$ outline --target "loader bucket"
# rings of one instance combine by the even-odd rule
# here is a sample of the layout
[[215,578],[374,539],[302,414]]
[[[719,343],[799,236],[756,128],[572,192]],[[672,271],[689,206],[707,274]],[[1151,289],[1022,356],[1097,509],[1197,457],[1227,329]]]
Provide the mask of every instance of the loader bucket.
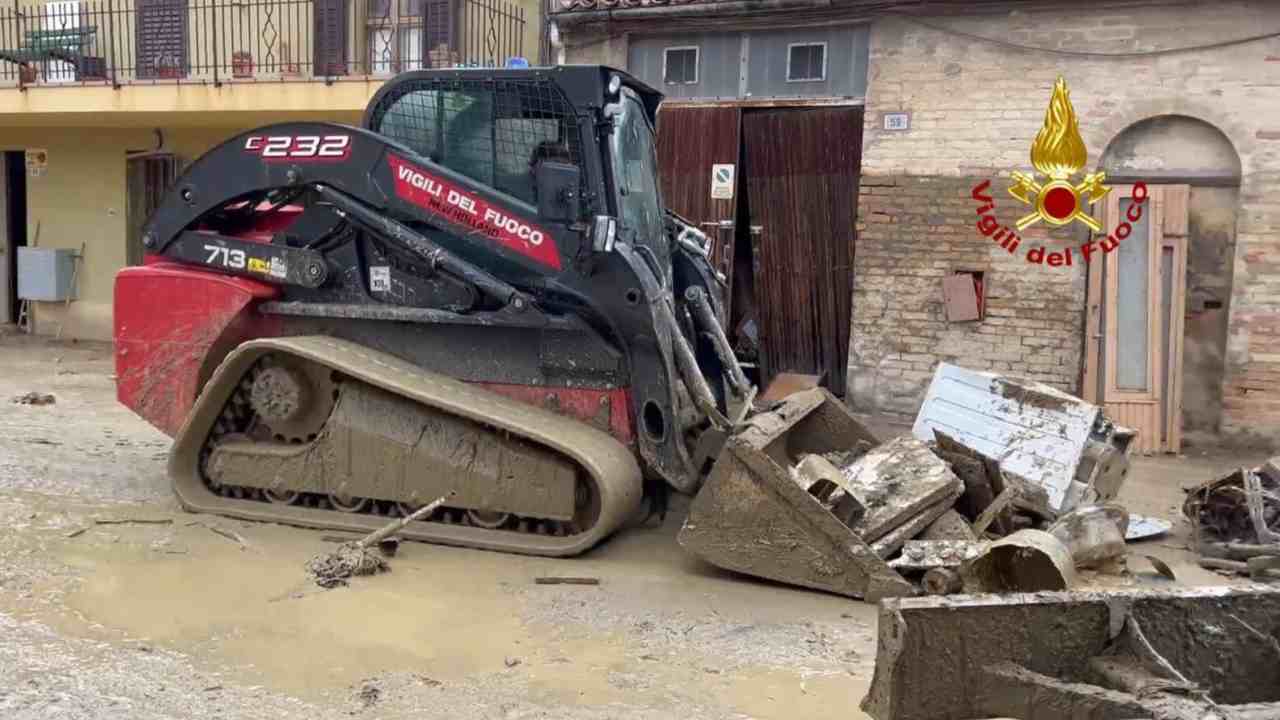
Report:
[[1208,587],[1161,591],[1068,592],[891,599],[881,604],[876,664],[872,684],[861,708],[875,720],[980,720],[988,717],[1015,720],[1135,720],[1142,717],[1175,720],[1256,720],[1280,718],[1280,590],[1255,586],[1238,588]]
[[753,417],[727,440],[707,480],[693,502],[677,540],[687,550],[717,566],[750,575],[868,600],[913,594],[913,586],[886,564],[874,550],[791,476],[789,468],[805,455],[846,452],[863,444],[869,448],[879,441],[853,417],[838,399],[822,388],[793,393],[772,410]]

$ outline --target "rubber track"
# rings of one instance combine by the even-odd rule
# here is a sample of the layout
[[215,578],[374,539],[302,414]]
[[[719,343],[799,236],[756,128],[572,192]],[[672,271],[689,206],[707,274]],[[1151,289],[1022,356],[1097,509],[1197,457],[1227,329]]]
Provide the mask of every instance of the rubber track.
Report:
[[558,451],[579,465],[593,482],[601,503],[596,524],[571,536],[550,536],[434,522],[412,522],[400,535],[406,539],[514,553],[547,556],[570,556],[580,554],[604,539],[634,515],[640,504],[642,489],[641,470],[629,449],[609,435],[583,423],[556,414],[423,369],[393,357],[347,341],[321,336],[251,340],[234,349],[216,370],[178,434],[169,455],[168,472],[179,501],[187,511],[315,528],[367,532],[383,527],[389,520],[385,516],[347,513],[334,510],[275,504],[218,496],[206,486],[200,472],[200,452],[232,392],[256,361],[268,353],[284,353],[325,365],[353,379],[516,435]]

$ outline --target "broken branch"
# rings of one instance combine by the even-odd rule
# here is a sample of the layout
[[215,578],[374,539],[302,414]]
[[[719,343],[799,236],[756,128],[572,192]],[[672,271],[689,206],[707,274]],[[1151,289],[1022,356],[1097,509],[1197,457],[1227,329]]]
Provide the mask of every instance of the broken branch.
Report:
[[388,525],[367,535],[356,543],[360,549],[365,549],[380,542],[403,528],[411,522],[424,519],[456,494],[452,490],[451,492],[422,507],[403,518],[388,524]]
[[95,519],[94,523],[98,525],[133,524],[173,524],[173,519],[156,519],[134,518],[120,518],[118,519]]

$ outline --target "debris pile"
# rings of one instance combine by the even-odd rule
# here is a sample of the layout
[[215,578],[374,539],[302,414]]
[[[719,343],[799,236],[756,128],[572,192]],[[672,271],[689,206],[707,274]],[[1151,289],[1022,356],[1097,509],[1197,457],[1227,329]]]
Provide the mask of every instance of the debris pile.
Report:
[[1210,569],[1249,575],[1255,579],[1269,579],[1280,577],[1280,455],[1253,469],[1239,468],[1224,476],[1189,489],[1182,510],[1193,526],[1195,550],[1202,556],[1199,564]]
[[1135,433],[1108,420],[1098,407],[1046,386],[942,364],[937,372],[911,434],[881,443],[835,398],[821,388],[792,393],[757,415],[729,439],[708,480],[694,502],[678,540],[687,549],[717,565],[740,572],[875,601],[894,596],[964,592],[1030,592],[1071,588],[1077,567],[1110,569],[1123,557],[1131,516],[1113,502],[1128,469],[1128,450]]
[[38,406],[56,404],[56,399],[54,395],[32,391],[22,395],[14,396],[11,400],[12,404],[17,404]]
[[332,552],[315,556],[307,562],[306,568],[320,587],[327,589],[347,585],[350,577],[376,574],[388,570],[389,566],[386,561],[358,542],[348,542],[341,545]]
[[[315,556],[306,563],[306,569],[318,586],[327,589],[347,585],[350,577],[376,574],[391,569],[383,556],[394,556],[398,543],[393,538],[393,534],[404,528],[408,523],[426,518],[455,494],[450,493],[416,510],[405,517],[394,521],[356,541],[342,543],[334,551]],[[375,554],[374,548],[378,548],[380,554]]]

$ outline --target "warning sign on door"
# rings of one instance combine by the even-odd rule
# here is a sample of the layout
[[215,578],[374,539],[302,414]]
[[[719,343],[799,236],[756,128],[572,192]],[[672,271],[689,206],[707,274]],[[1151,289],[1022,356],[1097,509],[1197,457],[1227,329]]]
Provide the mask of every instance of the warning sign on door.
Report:
[[712,170],[711,199],[732,199],[734,190],[734,178],[735,166],[731,164],[713,164]]

